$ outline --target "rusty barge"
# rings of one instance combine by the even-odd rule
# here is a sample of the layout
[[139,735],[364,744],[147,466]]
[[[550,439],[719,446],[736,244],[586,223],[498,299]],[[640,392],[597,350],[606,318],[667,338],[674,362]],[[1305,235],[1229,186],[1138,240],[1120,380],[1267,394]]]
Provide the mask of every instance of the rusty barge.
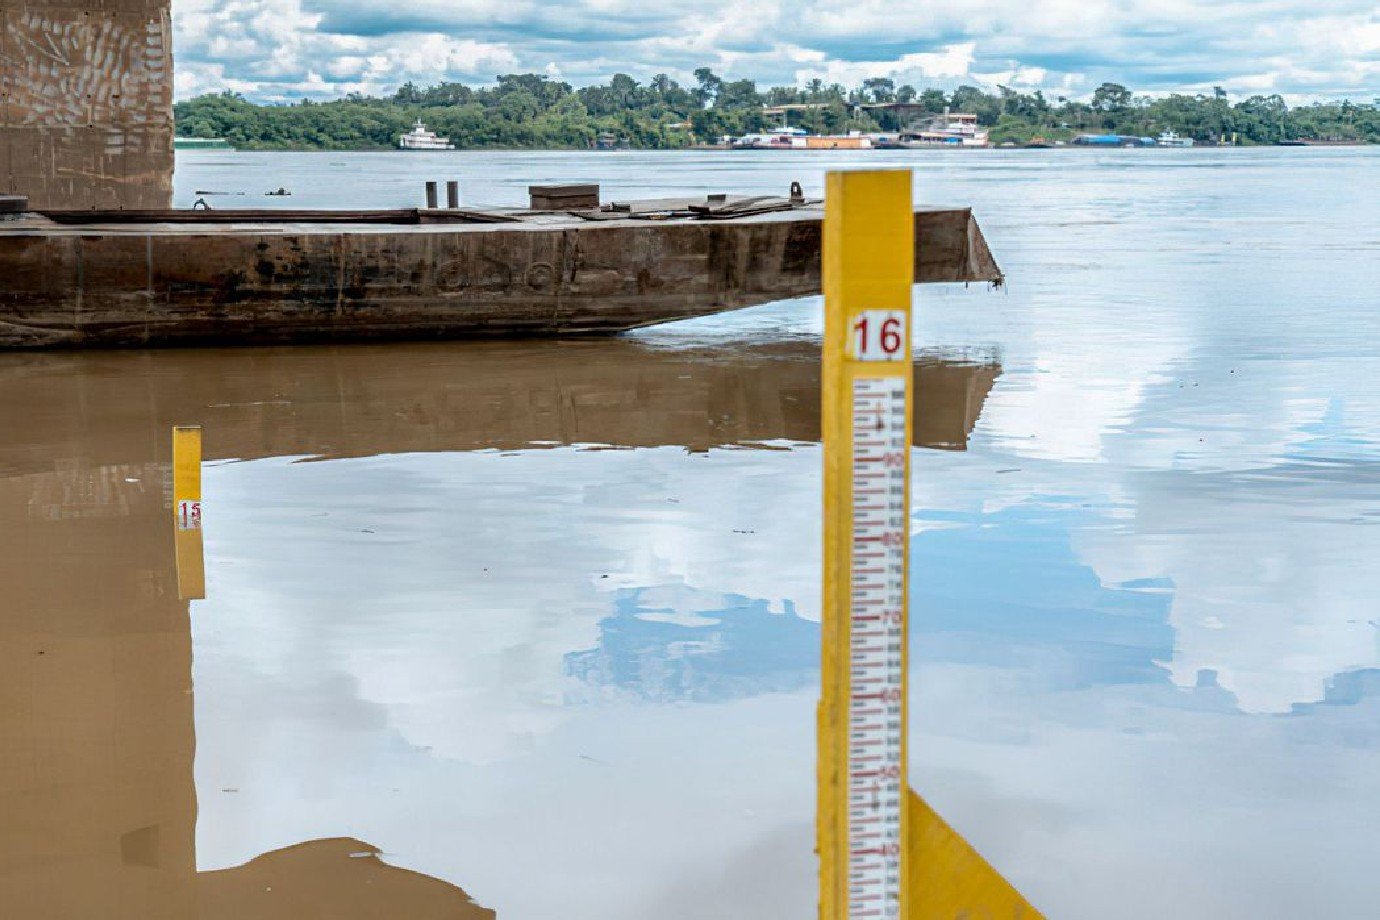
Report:
[[[718,197],[632,202],[583,211],[420,209],[392,211],[48,211],[13,214],[0,222],[0,348],[105,347],[594,334],[610,333],[820,292],[822,209],[816,201]],[[969,209],[917,209],[916,281],[1001,283],[1002,275]]]

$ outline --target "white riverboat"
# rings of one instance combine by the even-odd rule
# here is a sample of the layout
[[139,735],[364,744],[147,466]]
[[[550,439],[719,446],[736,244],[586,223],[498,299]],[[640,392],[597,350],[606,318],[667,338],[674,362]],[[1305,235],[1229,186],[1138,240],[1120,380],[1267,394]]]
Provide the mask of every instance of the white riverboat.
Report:
[[953,113],[946,111],[939,115],[930,116],[927,120],[902,132],[895,145],[904,148],[985,148],[990,146],[989,133],[978,126],[978,115],[970,113]]
[[1172,130],[1168,130],[1160,134],[1157,139],[1156,143],[1158,147],[1179,148],[1194,147],[1194,140],[1190,137],[1182,137]]
[[400,141],[400,150],[455,150],[455,145],[451,143],[449,138],[439,137],[433,132],[427,129],[422,120],[418,119],[409,133],[401,136]]

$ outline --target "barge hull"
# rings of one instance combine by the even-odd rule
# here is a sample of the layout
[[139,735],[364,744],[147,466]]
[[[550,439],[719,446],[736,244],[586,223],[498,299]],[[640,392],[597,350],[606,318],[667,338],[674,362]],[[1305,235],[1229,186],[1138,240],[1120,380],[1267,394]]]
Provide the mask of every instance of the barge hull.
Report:
[[[391,226],[372,223],[117,223],[81,225],[36,216],[0,224],[0,347],[19,348],[294,343],[318,341],[540,336],[610,333],[820,292],[821,214],[797,211],[729,221],[581,221],[565,215],[527,218],[509,223]],[[1000,282],[1003,278],[969,209],[917,210],[917,282]]]

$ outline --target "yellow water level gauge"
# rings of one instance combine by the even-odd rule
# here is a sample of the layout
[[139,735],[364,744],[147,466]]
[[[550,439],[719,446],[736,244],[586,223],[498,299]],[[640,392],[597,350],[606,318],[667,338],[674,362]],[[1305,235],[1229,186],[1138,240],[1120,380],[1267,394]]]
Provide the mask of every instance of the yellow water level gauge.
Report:
[[911,291],[914,278],[915,228],[910,171],[831,172],[827,181],[823,276],[827,312],[823,355],[824,511],[823,664],[819,719],[817,844],[820,857],[820,920],[953,920],[982,917],[992,920],[1035,920],[1041,915],[908,787],[907,692],[910,460],[913,395]]
[[911,375],[910,306],[914,252],[910,173],[905,171],[830,173],[827,184],[824,261],[827,318],[824,348],[825,507],[824,663],[820,734],[819,842],[822,888],[821,915],[826,920],[901,917],[906,897],[903,852],[906,818],[906,617]]

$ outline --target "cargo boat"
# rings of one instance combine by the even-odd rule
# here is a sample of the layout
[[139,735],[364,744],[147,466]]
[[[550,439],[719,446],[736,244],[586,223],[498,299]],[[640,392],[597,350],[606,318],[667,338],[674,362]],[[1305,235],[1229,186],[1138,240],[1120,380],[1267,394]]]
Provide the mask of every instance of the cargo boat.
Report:
[[747,134],[730,141],[731,150],[815,150],[872,149],[875,145],[872,137],[856,131],[845,135],[813,135],[801,129],[790,127],[779,127],[764,133]]
[[1277,141],[1276,146],[1295,146],[1299,147],[1312,146],[1330,147],[1335,146],[1364,146],[1367,142],[1355,139],[1333,138],[1302,138]]
[[989,133],[978,126],[978,115],[970,113],[952,113],[947,111],[940,115],[933,116],[925,123],[911,128],[901,133],[897,143],[900,147],[911,149],[938,147],[943,148],[985,148],[990,146]]
[[[419,209],[388,211],[55,211],[0,214],[0,348],[102,347],[591,334],[616,332],[820,292],[822,206],[802,199],[713,197],[613,204],[582,211]],[[917,209],[917,282],[1002,282],[1000,271],[969,209]]]
[[1071,144],[1078,147],[1115,148],[1126,148],[1153,147],[1157,146],[1155,138],[1128,135],[1108,134],[1079,134],[1074,137]]

